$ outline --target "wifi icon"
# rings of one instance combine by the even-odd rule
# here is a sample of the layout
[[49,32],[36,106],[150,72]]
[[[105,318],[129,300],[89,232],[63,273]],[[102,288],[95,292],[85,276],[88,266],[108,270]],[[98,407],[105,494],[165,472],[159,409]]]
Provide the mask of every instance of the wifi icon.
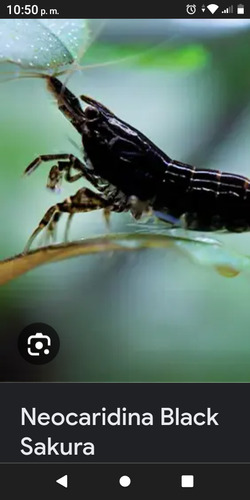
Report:
[[218,5],[214,4],[209,4],[207,7],[208,10],[213,14],[216,12],[219,7]]

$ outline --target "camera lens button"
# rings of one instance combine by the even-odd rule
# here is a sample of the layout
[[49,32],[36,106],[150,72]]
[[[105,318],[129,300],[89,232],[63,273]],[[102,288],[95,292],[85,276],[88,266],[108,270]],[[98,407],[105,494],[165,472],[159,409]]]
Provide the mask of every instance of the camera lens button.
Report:
[[54,359],[58,352],[60,347],[60,342],[59,337],[57,333],[51,326],[44,323],[34,323],[25,327],[20,334],[18,340],[18,348],[21,355],[25,360],[33,364],[38,364],[38,365],[50,362]]

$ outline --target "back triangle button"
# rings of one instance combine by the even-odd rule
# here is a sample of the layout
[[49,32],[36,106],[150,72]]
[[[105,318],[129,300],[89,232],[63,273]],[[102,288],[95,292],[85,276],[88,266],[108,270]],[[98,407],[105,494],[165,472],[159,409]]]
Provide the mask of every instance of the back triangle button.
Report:
[[68,475],[65,475],[63,476],[57,480],[56,481],[57,483],[65,488],[69,487],[68,486]]

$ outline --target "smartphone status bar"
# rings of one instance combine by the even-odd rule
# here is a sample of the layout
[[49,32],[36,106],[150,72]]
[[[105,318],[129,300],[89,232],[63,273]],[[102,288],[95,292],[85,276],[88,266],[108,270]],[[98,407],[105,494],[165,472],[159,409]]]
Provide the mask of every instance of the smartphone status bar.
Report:
[[234,18],[238,19],[247,18],[250,13],[250,8],[249,4],[224,2],[217,3],[191,2],[185,1],[181,3],[172,2],[168,3],[156,2],[144,4],[142,9],[141,4],[118,3],[116,6],[113,2],[97,3],[93,2],[85,4],[83,12],[81,3],[73,2],[63,4],[57,0],[49,2],[42,0],[36,0],[36,4],[12,3],[1,3],[0,8],[0,18],[6,19],[10,18],[14,19],[37,18],[52,18],[56,19],[71,18],[83,18],[81,17],[95,19],[97,14],[99,19],[154,19],[158,18],[165,19],[187,19],[191,18],[206,19],[217,19]]

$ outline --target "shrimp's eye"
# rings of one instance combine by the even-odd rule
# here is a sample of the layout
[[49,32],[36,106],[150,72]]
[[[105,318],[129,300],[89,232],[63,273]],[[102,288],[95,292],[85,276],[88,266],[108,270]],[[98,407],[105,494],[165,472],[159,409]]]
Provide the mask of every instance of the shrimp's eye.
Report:
[[99,112],[98,109],[92,106],[87,106],[85,110],[85,116],[88,121],[92,121],[96,120],[99,116]]

